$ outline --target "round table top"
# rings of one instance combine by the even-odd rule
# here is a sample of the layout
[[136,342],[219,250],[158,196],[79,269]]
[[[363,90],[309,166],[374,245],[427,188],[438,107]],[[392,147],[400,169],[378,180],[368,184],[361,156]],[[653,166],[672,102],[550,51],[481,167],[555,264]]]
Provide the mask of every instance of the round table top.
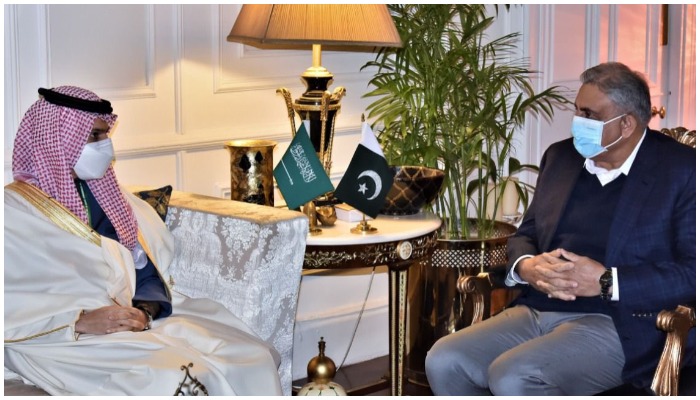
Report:
[[436,231],[441,225],[441,219],[432,213],[421,212],[413,215],[399,216],[378,215],[376,219],[367,219],[370,226],[377,228],[376,233],[366,234],[351,233],[351,229],[357,226],[360,222],[352,222],[337,220],[333,227],[321,227],[322,233],[318,235],[307,235],[307,246],[326,246],[349,245],[382,243],[415,238]]

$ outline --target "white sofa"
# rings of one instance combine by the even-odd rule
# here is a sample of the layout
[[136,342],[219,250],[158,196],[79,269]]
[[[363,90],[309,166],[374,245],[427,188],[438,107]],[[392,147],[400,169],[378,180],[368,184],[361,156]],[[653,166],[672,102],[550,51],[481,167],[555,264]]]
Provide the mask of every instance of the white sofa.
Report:
[[[175,290],[194,298],[207,297],[223,304],[234,314],[243,320],[261,338],[276,348],[281,357],[279,373],[285,395],[291,395],[293,330],[309,221],[302,213],[276,208],[174,191],[171,196],[166,222],[174,236],[178,250],[167,277]],[[5,395],[33,395],[45,393],[39,389],[16,380],[5,379]],[[135,191],[145,188],[129,187]]]

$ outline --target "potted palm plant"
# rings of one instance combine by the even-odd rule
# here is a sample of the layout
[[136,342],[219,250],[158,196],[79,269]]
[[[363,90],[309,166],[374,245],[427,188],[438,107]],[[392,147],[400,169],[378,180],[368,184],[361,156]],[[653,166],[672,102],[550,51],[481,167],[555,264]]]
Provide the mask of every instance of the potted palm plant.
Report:
[[[443,237],[430,265],[417,276],[424,288],[435,284],[424,304],[417,307],[430,315],[423,315],[416,342],[430,346],[435,339],[469,324],[471,317],[455,297],[455,284],[460,274],[475,274],[492,264],[505,262],[505,242],[516,227],[497,221],[498,206],[509,182],[514,182],[520,202],[526,207],[533,188],[523,181],[514,181],[511,177],[527,169],[537,171],[537,166],[521,163],[513,154],[516,133],[523,125],[527,114],[551,117],[555,105],[568,102],[555,86],[536,93],[531,84],[532,73],[526,60],[514,58],[519,34],[515,33],[492,39],[486,35],[495,18],[487,13],[487,6],[476,4],[435,5],[419,4],[389,5],[404,47],[378,49],[374,60],[362,66],[375,72],[365,97],[374,99],[367,109],[368,116],[379,133],[380,142],[389,163],[395,165],[414,165],[442,169],[445,175],[442,192],[432,206],[434,212],[443,219]],[[422,363],[426,349],[418,352],[417,363]],[[445,254],[456,249],[460,255]]]
[[[512,58],[519,33],[509,34],[489,41],[485,32],[495,19],[487,15],[486,6],[477,4],[437,5],[403,4],[389,6],[404,44],[402,48],[379,48],[374,60],[367,63],[362,69],[375,69],[376,73],[370,82],[371,90],[364,96],[377,99],[367,107],[369,118],[378,129],[383,150],[390,164],[401,165],[419,165],[445,170],[444,192],[435,205],[435,211],[443,218],[446,238],[487,238],[496,216],[496,202],[487,202],[490,194],[498,200],[504,195],[507,178],[526,169],[537,170],[536,166],[522,164],[512,156],[514,134],[521,128],[528,113],[552,116],[554,104],[568,102],[554,86],[536,94],[531,84],[533,71],[529,70],[526,60]],[[525,182],[519,182],[516,188],[522,202],[526,207],[530,188]]]

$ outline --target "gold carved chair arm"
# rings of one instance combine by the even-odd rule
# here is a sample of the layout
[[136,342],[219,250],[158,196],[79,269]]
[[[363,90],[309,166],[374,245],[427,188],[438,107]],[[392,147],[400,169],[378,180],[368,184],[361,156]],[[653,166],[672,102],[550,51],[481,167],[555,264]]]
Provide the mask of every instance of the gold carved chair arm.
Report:
[[667,339],[658,365],[653,379],[651,388],[656,395],[667,396],[677,396],[678,392],[680,369],[687,337],[691,328],[695,327],[695,309],[690,307],[680,305],[673,311],[665,310],[660,312],[657,317],[657,328],[663,331],[667,332]]
[[461,293],[471,297],[474,309],[473,311],[471,325],[482,321],[490,316],[490,297],[492,289],[490,274],[486,272],[482,272],[475,276],[463,276],[458,279],[457,284],[457,290]]
[[471,299],[471,303],[473,307],[472,321],[471,325],[491,317],[491,295],[494,289],[507,288],[505,284],[506,265],[502,264],[490,268],[486,271],[474,276],[465,275],[460,277],[457,282],[457,290]]
[[696,148],[696,130],[689,130],[683,127],[678,127],[674,128],[664,128],[659,131],[664,134],[673,138],[679,142],[687,145],[691,147]]

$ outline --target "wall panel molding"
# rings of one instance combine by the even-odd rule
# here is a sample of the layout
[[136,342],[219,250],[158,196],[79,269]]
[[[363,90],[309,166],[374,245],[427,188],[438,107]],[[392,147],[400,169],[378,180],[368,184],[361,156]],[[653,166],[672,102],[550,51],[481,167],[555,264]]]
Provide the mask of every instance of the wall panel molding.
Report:
[[[155,79],[155,59],[156,55],[155,44],[156,27],[155,20],[155,5],[142,5],[145,12],[145,18],[143,23],[146,52],[144,60],[144,76],[145,84],[136,86],[107,86],[94,89],[99,91],[102,96],[111,100],[131,100],[156,97],[156,92],[154,83]],[[44,23],[39,25],[39,29],[45,29],[46,71],[47,83],[50,88],[55,86],[53,72],[55,66],[53,65],[52,46],[56,42],[51,40],[51,27],[52,23],[51,10],[52,5],[47,5],[41,8],[45,11],[40,15],[40,22],[43,18]]]
[[[5,106],[4,119],[5,117],[4,125],[6,132],[14,130],[19,124],[22,117],[22,113],[19,102],[21,97],[19,87],[20,80],[19,71],[21,70],[19,52],[20,45],[18,36],[17,5],[5,5],[5,11],[4,22],[6,25],[6,32],[4,42],[5,48],[4,69],[4,98]],[[11,140],[9,144],[6,136],[5,144],[6,146],[6,160],[8,148],[11,152]]]
[[[170,154],[175,154],[182,151],[187,152],[224,149],[224,144],[231,138],[222,138],[218,135],[214,137],[201,133],[194,133],[188,136],[196,138],[194,139],[186,139],[180,135],[172,133],[155,136],[147,143],[142,142],[138,143],[127,143],[126,147],[119,148],[115,149],[115,156],[117,160],[124,159],[145,158]],[[286,143],[291,142],[292,138],[288,130],[261,135],[250,135],[246,137],[250,139],[272,140],[278,143]],[[360,130],[359,126],[336,128],[335,135],[337,139],[346,136],[356,136]]]
[[37,48],[44,57],[43,62],[41,65],[42,68],[44,83],[40,86],[45,87],[53,87],[51,76],[51,56],[49,32],[50,32],[49,9],[50,5],[44,5],[37,10],[37,24],[38,38],[39,42]]
[[183,128],[182,89],[183,85],[182,66],[184,54],[184,14],[182,5],[175,5],[173,12],[174,25],[173,30],[173,37],[175,38],[173,62],[174,66],[173,65],[174,80],[173,84],[174,88],[174,101],[175,135],[183,135]]

